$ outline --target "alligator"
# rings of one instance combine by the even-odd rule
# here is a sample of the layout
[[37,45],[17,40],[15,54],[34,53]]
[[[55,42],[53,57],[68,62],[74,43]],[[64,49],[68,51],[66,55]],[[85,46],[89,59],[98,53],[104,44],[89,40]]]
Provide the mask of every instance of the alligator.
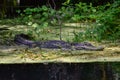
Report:
[[37,47],[41,48],[56,49],[70,49],[74,50],[72,49],[77,50],[85,50],[96,51],[100,51],[104,50],[104,47],[100,46],[97,47],[91,44],[92,43],[85,42],[77,43],[73,42],[69,43],[71,42],[66,42],[62,40],[55,40],[41,41],[34,41],[30,40],[30,36],[29,36],[25,34],[17,34],[16,36],[15,34],[14,41],[15,43],[21,45],[26,45],[30,47],[30,48]]

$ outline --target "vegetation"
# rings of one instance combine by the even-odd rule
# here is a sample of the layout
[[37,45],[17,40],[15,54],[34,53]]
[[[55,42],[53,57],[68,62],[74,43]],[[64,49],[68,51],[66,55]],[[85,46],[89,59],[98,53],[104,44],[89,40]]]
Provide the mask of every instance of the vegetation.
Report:
[[[106,40],[111,40],[116,41],[114,40],[119,40],[120,36],[120,2],[119,0],[115,0],[114,3],[108,3],[104,5],[102,5],[94,6],[91,2],[90,4],[81,2],[73,4],[72,5],[72,0],[67,0],[59,10],[54,10],[56,9],[51,8],[51,6],[45,6],[45,5],[41,7],[30,8],[26,8],[22,13],[21,10],[17,10],[17,11],[20,16],[17,18],[13,19],[13,21],[9,20],[8,19],[8,23],[14,24],[23,24],[27,25],[33,29],[31,30],[30,31],[29,29],[28,34],[33,34],[37,37],[41,36],[38,34],[42,31],[40,30],[43,29],[49,26],[59,26],[60,30],[60,39],[62,39],[61,33],[62,29],[64,23],[69,22],[69,23],[73,22],[78,23],[86,23],[84,22],[95,24],[89,27],[86,27],[86,30],[83,32],[77,32],[79,33],[73,32],[74,36],[73,41],[77,42],[82,41],[87,39],[88,40],[95,40],[99,41]],[[0,23],[2,24],[2,20]],[[13,22],[14,20],[14,23]]]
[[92,19],[96,21],[96,25],[94,27],[90,28],[87,29],[85,33],[78,33],[76,34],[75,32],[75,40],[78,40],[78,37],[82,37],[82,39],[87,39],[92,40],[90,39],[99,41],[104,40],[115,40],[120,39],[120,1],[117,1],[112,4],[108,4],[104,6],[100,6],[95,8],[93,8],[96,14],[93,14],[95,13],[89,15],[88,17],[87,15],[88,19],[92,20]]
[[[110,5],[104,7],[104,10],[106,11],[101,11],[103,12],[99,13],[97,20],[96,18],[98,24],[96,24],[96,26],[91,30],[91,34],[86,37],[91,37],[91,35],[93,39],[94,38],[99,41],[104,39],[109,40],[113,40],[120,39],[120,1],[118,1],[112,4],[108,4]],[[90,28],[89,30],[88,29],[86,33],[90,33]],[[106,7],[107,7],[109,6],[109,7],[107,10]],[[98,25],[99,24],[101,25]]]
[[[6,6],[7,2],[3,2],[5,3],[3,8],[1,8],[0,13],[1,18],[0,21],[0,43],[1,47],[5,47],[5,49],[1,48],[1,56],[5,57],[6,60],[7,59],[15,62],[17,56],[13,55],[15,53],[21,53],[17,55],[20,56],[22,57],[22,63],[24,58],[25,63],[27,59],[32,60],[39,60],[37,61],[44,60],[50,60],[54,59],[66,61],[70,61],[71,57],[73,62],[74,61],[87,62],[101,61],[105,62],[112,61],[119,61],[119,55],[120,51],[119,46],[119,41],[117,44],[111,43],[106,43],[102,46],[106,46],[104,51],[89,51],[80,51],[72,50],[74,51],[68,50],[47,50],[42,50],[38,48],[24,48],[24,46],[12,46],[15,45],[14,40],[15,35],[21,33],[25,33],[30,34],[31,38],[33,38],[38,41],[44,40],[44,41],[49,39],[51,40],[55,39],[56,40],[63,40],[77,42],[82,42],[87,40],[98,41],[106,40],[107,41],[114,41],[119,40],[120,42],[120,0],[114,0],[109,0],[110,2],[106,2],[104,3],[106,4],[99,3],[101,4],[97,3],[100,1],[102,2],[104,0],[66,0],[60,8],[58,10],[55,5],[51,7],[51,5],[47,5],[39,6],[33,8],[29,7],[23,10],[19,9],[17,10],[18,16],[16,17],[10,16],[13,18],[8,18],[7,13],[6,15],[7,7]],[[7,56],[3,53],[5,52],[9,53],[7,55],[12,55],[15,56],[15,60],[11,59],[11,56],[10,57],[10,59],[6,57]],[[77,25],[72,25],[72,23],[77,23]],[[18,1],[16,0],[11,0],[11,2],[13,5],[12,1]],[[58,1],[56,0],[48,0],[51,1]],[[10,0],[2,0],[5,1],[10,1]],[[67,26],[65,24],[71,24]],[[66,35],[62,34],[64,33],[68,34]],[[88,2],[92,1],[92,3]],[[112,4],[111,1],[113,1],[113,3]],[[72,37],[68,37],[72,35]],[[34,0],[37,1],[39,0]],[[65,38],[67,39],[62,39]],[[8,47],[5,46],[7,45]]]
[[14,10],[12,9],[18,5],[18,4],[17,0],[2,0],[0,3],[0,18],[4,18],[8,16],[7,13],[7,12],[11,10],[12,11]]

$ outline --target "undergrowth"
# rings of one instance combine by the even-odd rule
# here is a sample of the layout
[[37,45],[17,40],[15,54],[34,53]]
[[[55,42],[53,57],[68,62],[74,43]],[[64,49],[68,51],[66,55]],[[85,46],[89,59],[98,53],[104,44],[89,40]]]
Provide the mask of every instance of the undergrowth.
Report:
[[[97,40],[95,41],[109,40],[111,41],[120,40],[120,1],[117,1],[112,4],[108,4],[106,5],[108,6],[104,6],[103,10],[101,10],[100,9],[99,14],[96,15],[96,24],[95,26],[91,28],[91,27],[86,30],[85,32],[75,33],[74,34],[75,36],[73,40],[77,42],[79,41],[88,40]],[[109,8],[106,9],[106,7],[108,7],[109,5]]]
[[[61,33],[63,24],[68,22],[69,23],[73,22],[78,23],[82,23],[86,22],[90,23],[94,23],[95,25],[91,27],[89,27],[84,31],[86,32],[77,32],[79,33],[73,32],[74,36],[73,40],[74,42],[78,42],[86,40],[95,40],[99,41],[106,40],[119,40],[120,38],[120,2],[119,0],[115,0],[113,4],[108,3],[108,4],[100,6],[97,6],[93,7],[92,3],[88,4],[80,2],[74,5],[72,4],[63,5],[59,10],[56,10],[50,7],[43,5],[45,6],[32,8],[27,8],[22,12],[19,10],[16,11],[20,14],[20,17],[16,18],[11,21],[12,20],[7,20],[6,23],[3,23],[4,24],[8,23],[7,22],[15,25],[16,24],[23,24],[28,25],[28,29],[29,27],[33,29],[29,29],[27,32],[27,33],[32,35],[33,34],[37,36],[35,37],[39,37],[40,35],[41,29],[48,28],[46,27],[53,26],[59,26],[60,30],[60,34]],[[0,22],[2,25],[2,22],[1,20]],[[60,37],[61,39],[61,34]]]

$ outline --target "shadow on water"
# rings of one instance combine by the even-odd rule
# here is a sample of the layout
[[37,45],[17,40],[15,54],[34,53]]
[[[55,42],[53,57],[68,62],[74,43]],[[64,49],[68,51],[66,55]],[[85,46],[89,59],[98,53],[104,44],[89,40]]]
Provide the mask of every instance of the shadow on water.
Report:
[[120,80],[119,76],[120,72],[120,63],[77,63],[79,64],[75,63],[70,63],[72,64],[64,63],[54,63],[44,64],[40,63],[42,64],[1,64],[0,67],[0,80]]

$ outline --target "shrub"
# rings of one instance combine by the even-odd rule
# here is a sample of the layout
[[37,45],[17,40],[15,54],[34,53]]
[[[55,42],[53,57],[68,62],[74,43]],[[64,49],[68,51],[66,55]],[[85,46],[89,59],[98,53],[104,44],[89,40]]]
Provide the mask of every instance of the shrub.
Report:
[[[91,40],[95,40],[99,41],[104,40],[110,40],[114,41],[120,39],[120,1],[118,1],[120,0],[116,1],[112,4],[108,4],[102,7],[101,6],[96,8],[100,9],[99,10],[97,13],[99,12],[99,14],[93,16],[96,16],[96,24],[92,29],[91,27],[86,30],[85,33],[80,33],[82,32],[75,34],[75,36],[74,40],[79,38],[83,38],[84,41],[86,39]],[[105,8],[108,7],[107,9]],[[79,36],[80,35],[82,36]]]

